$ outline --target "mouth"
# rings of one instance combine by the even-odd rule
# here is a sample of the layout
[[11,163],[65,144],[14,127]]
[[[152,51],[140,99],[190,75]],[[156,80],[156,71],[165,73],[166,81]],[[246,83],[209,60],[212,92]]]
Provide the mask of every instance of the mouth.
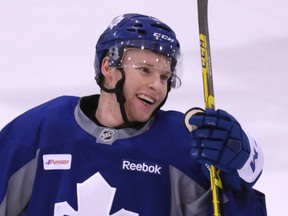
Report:
[[137,94],[137,97],[144,102],[150,105],[151,105],[155,104],[156,100],[146,95],[142,94]]

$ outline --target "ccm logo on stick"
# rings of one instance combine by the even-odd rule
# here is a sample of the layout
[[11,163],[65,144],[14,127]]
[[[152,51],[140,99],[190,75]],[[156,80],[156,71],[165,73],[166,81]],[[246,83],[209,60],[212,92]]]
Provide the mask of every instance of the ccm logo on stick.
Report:
[[123,160],[122,165],[122,169],[124,170],[135,171],[147,173],[158,174],[156,175],[161,175],[161,171],[162,167],[160,165],[156,164],[149,163],[145,162],[138,162],[132,161],[134,162],[127,160]]

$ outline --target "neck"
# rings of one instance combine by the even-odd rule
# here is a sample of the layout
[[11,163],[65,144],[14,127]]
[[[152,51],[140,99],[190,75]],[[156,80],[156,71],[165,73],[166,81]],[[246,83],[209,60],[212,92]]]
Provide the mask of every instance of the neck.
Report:
[[121,128],[125,126],[125,124],[121,115],[120,108],[119,110],[119,105],[115,96],[115,94],[107,93],[103,91],[102,91],[100,95],[98,106],[98,107],[95,114],[96,119],[103,125],[107,127],[114,128]]

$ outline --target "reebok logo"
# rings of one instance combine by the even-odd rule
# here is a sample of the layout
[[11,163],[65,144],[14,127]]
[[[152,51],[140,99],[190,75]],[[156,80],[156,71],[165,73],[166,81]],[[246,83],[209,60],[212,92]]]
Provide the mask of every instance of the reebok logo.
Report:
[[43,164],[44,170],[67,170],[71,168],[71,164],[72,158],[71,154],[46,154],[48,155],[43,155]]
[[123,160],[122,165],[122,169],[125,170],[141,172],[154,174],[161,175],[161,171],[162,167],[160,165],[146,162],[131,161],[127,160]]

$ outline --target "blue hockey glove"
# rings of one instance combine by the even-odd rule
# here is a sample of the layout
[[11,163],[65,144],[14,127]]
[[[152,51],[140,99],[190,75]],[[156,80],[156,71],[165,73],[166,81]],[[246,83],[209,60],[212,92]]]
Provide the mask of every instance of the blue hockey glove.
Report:
[[235,118],[223,110],[218,110],[216,111],[211,109],[203,110],[202,108],[199,113],[199,108],[194,108],[186,113],[185,122],[187,128],[191,131],[192,143],[191,155],[197,159],[200,163],[204,164],[213,165],[224,172],[229,173],[233,172],[241,168],[249,158],[250,152],[250,147],[248,138]]

